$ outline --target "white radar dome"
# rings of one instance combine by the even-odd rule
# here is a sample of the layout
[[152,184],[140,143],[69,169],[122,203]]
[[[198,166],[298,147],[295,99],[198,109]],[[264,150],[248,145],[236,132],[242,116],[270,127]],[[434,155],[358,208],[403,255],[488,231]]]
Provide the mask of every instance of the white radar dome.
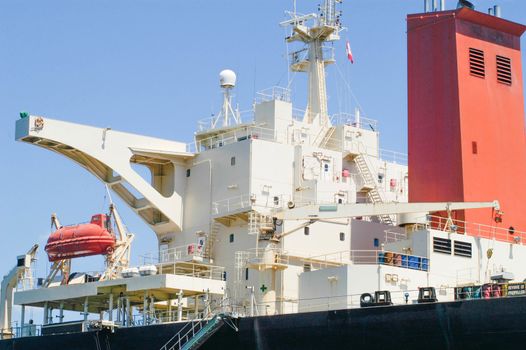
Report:
[[227,69],[222,71],[221,71],[219,75],[220,77],[220,83],[221,87],[226,88],[231,88],[235,86],[236,80],[236,75],[234,71]]

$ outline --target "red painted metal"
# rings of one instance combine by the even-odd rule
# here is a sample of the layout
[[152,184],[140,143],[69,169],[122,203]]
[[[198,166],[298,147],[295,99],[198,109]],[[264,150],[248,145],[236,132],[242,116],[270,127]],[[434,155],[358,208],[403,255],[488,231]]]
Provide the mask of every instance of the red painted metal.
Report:
[[[513,226],[517,230],[526,231],[526,218],[523,201],[526,196],[526,140],[524,128],[524,102],[520,42],[520,38],[526,27],[497,17],[463,8],[458,10],[408,16],[408,100],[409,202],[472,201],[484,201],[499,200],[503,211],[502,222],[495,220],[495,214],[490,208],[456,212],[455,219],[506,228]],[[497,55],[511,58],[512,86],[497,82]],[[484,52],[485,76],[481,78],[470,74],[470,47]]]
[[52,233],[48,239],[45,249],[51,262],[59,260],[96,255],[105,255],[113,252],[116,242],[115,237],[109,230],[109,218],[103,214],[93,215],[90,223],[62,227]]

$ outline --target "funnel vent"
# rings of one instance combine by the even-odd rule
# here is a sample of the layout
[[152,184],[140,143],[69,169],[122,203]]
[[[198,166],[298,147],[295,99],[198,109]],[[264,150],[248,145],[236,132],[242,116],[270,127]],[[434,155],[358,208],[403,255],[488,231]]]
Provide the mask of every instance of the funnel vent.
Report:
[[497,55],[496,57],[497,67],[497,78],[498,82],[503,84],[510,85],[512,84],[511,61],[511,59],[509,58]]
[[481,50],[470,48],[469,51],[470,74],[477,77],[484,78],[485,76],[485,69],[484,52]]

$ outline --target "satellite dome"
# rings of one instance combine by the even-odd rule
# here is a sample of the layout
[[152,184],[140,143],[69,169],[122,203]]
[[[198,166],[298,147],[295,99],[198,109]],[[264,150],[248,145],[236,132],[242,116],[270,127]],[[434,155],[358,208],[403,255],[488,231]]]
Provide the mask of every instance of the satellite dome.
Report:
[[235,86],[236,80],[236,75],[234,71],[227,69],[222,71],[221,71],[219,75],[220,77],[220,83],[221,87],[226,88],[231,88]]

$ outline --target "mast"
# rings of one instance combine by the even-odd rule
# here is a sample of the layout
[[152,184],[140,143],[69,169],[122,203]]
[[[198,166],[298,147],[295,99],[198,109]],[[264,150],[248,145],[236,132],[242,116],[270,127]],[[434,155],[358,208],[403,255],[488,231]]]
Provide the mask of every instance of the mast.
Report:
[[341,16],[341,12],[336,9],[337,4],[341,4],[342,0],[325,0],[323,5],[319,6],[318,13],[313,13],[304,15],[296,13],[295,2],[293,12],[288,12],[290,19],[280,23],[281,26],[291,26],[291,34],[286,38],[287,42],[302,42],[306,47],[291,53],[291,61],[290,70],[297,72],[306,72],[308,75],[308,99],[304,122],[312,125],[317,118],[319,121],[319,126],[326,126],[329,120],[328,115],[325,70],[325,66],[335,62],[333,47],[325,46],[324,43],[340,40],[339,33],[342,29],[340,20]]

